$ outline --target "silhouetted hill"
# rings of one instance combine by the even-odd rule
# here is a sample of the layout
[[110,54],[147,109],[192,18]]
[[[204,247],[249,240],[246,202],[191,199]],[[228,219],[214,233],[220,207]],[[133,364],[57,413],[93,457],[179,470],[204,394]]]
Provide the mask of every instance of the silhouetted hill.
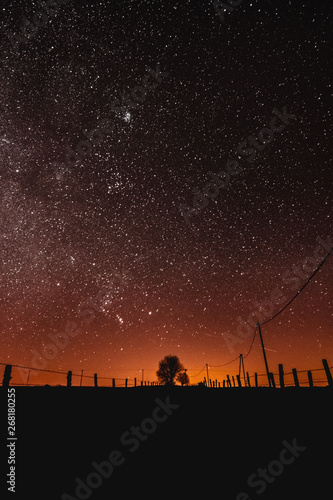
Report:
[[[197,387],[157,387],[132,388],[26,387],[16,388],[17,441],[16,446],[17,465],[16,469],[17,491],[12,497],[18,500],[29,498],[48,500],[61,499],[64,493],[71,495],[63,499],[81,498],[100,499],[127,498],[192,497],[202,493],[228,499],[265,499],[326,498],[325,487],[330,481],[330,464],[332,449],[332,392],[328,388],[271,390],[267,388],[251,389],[209,389]],[[92,484],[101,483],[100,487],[75,493],[77,476],[85,483],[90,473]],[[103,479],[92,463],[99,464],[106,460],[114,460],[113,470],[106,464],[102,472],[111,476]],[[259,468],[266,469],[269,464],[272,475],[267,476],[271,482],[257,476]],[[276,462],[286,446],[287,450],[281,456],[291,463],[282,465]],[[1,389],[2,417],[6,407],[5,392]],[[3,461],[1,469],[7,471],[8,465]],[[2,427],[2,436],[7,437],[6,427]],[[247,480],[252,473],[252,485],[248,485]],[[6,445],[2,441],[2,456]]]

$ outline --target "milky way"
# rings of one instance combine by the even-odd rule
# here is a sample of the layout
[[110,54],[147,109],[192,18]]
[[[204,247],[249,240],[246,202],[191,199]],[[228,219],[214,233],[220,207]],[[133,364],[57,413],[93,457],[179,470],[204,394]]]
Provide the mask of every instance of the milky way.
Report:
[[[332,13],[331,2],[310,2],[244,1],[220,17],[212,2],[175,1],[61,1],[43,9],[43,2],[3,1],[1,11],[0,125],[1,287],[1,361],[32,367],[38,351],[48,369],[96,372],[110,376],[140,376],[140,369],[145,368],[147,379],[153,380],[160,359],[168,353],[177,354],[192,376],[206,364],[221,365],[250,348],[250,335],[232,347],[225,336],[237,334],[238,325],[279,287],[286,302],[295,292],[292,286],[293,265],[300,271],[299,285],[303,284],[315,266],[303,265],[318,249],[317,264],[332,246],[331,203],[332,168],[329,148],[332,132],[330,102],[329,41]],[[266,343],[274,370],[279,362],[311,369],[332,353],[333,341],[329,291],[332,281],[332,263],[330,258],[295,303],[265,329]],[[68,322],[75,322],[81,331],[69,338],[64,348],[45,356],[51,336],[64,331]],[[257,339],[247,362],[249,370],[263,371],[262,356]],[[284,112],[293,116],[285,124],[280,117],[273,123],[280,128],[270,133],[270,120]],[[238,169],[222,181],[228,165]],[[204,189],[210,183],[210,197]]]

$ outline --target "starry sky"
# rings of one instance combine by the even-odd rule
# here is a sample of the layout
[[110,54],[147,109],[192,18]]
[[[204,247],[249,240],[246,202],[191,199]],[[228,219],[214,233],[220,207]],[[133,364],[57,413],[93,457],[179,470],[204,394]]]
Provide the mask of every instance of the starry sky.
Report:
[[[1,362],[79,373],[109,377],[135,377],[155,380],[159,360],[169,353],[179,355],[193,383],[203,379],[198,373],[208,362],[213,379],[238,372],[238,363],[215,369],[250,349],[252,333],[241,339],[239,326],[278,288],[283,299],[271,308],[274,315],[297,291],[332,246],[331,186],[333,178],[329,143],[332,135],[330,67],[331,2],[244,0],[219,17],[212,1],[71,0],[43,10],[40,1],[3,0],[1,6],[0,126],[1,286]],[[278,363],[301,369],[319,368],[324,357],[333,365],[333,334],[329,292],[332,285],[332,256],[289,308],[262,329],[271,370],[276,372]],[[258,336],[244,365],[250,373],[265,371]],[[215,177],[229,165],[238,168],[227,178]],[[47,374],[31,373],[31,382],[48,382]],[[52,337],[66,343],[63,349],[50,347]],[[202,195],[215,174],[211,197]],[[266,135],[274,116],[277,129]],[[67,330],[75,334],[57,335]]]

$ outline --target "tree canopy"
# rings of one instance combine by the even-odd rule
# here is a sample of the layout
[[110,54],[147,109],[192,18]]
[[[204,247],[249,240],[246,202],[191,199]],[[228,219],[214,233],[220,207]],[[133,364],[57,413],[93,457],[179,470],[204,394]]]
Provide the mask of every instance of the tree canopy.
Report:
[[186,385],[190,382],[182,364],[177,356],[171,354],[164,357],[159,363],[159,368],[156,373],[159,383],[165,385],[175,385],[176,380],[182,384],[180,385]]

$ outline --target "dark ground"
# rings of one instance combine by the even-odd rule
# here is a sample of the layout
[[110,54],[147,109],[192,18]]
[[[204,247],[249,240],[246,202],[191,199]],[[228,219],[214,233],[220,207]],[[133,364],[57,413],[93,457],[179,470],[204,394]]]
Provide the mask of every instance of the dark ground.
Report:
[[[332,498],[332,410],[333,392],[327,388],[245,389],[209,389],[197,387],[166,387],[110,388],[16,387],[16,494],[7,492],[7,498],[19,499],[50,500],[63,498],[69,500],[75,498],[105,499],[124,498],[184,498],[204,496],[235,500],[256,499],[320,499]],[[265,469],[272,460],[278,460],[285,439],[291,446],[295,438],[298,446],[306,447],[260,495],[257,491],[260,485],[249,487],[246,479],[260,467]],[[165,421],[158,423],[155,431],[133,451],[134,441],[123,445],[120,441],[121,435],[151,416],[157,405],[155,398],[165,402],[168,396],[171,403],[180,405]],[[102,480],[101,486],[78,496],[75,492],[77,476],[85,482],[88,475],[95,470],[91,463],[105,461],[113,449],[119,450],[125,459],[123,464],[115,467],[110,477]],[[1,430],[1,484],[5,486],[9,466],[6,462],[6,393],[1,387],[1,416],[5,418]],[[157,415],[162,418],[165,414],[161,409]]]

